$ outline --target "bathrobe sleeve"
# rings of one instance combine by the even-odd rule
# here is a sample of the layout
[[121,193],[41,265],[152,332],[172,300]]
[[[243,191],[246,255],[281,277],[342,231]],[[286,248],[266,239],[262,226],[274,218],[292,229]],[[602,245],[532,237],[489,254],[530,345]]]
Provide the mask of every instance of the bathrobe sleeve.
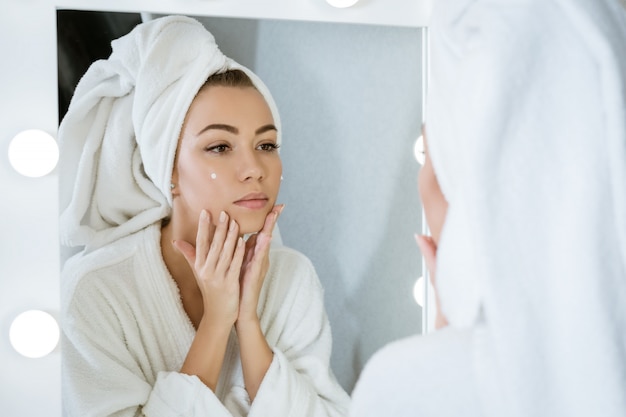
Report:
[[[267,340],[274,353],[273,360],[250,408],[248,417],[277,416],[310,417],[333,417],[346,416],[349,408],[349,397],[338,383],[330,368],[330,361],[332,342],[331,330],[324,306],[323,291],[317,275],[310,261],[304,255],[285,247],[281,247],[272,254],[268,276],[272,281],[266,284],[259,308],[261,325]],[[226,402],[239,400],[234,396],[226,399]]]
[[233,416],[212,391],[196,377],[176,372],[158,372],[155,381],[153,369],[143,369],[146,363],[145,352],[133,347],[133,342],[125,336],[135,332],[133,327],[142,325],[125,319],[124,297],[106,285],[98,285],[104,278],[85,276],[77,287],[74,295],[67,305],[63,323],[62,367],[63,415],[67,417],[95,417],[114,416],[119,417],[144,416],[148,417],[187,416],[228,417]]

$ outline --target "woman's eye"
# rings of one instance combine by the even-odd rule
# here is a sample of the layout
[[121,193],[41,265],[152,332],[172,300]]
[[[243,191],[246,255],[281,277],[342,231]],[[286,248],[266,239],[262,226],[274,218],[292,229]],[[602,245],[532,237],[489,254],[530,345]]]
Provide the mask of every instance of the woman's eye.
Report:
[[223,153],[227,151],[228,150],[228,146],[224,144],[219,144],[221,145],[216,145],[208,147],[205,148],[205,151],[215,153]]
[[260,150],[268,152],[274,152],[281,146],[276,143],[263,143],[265,144],[260,144],[258,147]]

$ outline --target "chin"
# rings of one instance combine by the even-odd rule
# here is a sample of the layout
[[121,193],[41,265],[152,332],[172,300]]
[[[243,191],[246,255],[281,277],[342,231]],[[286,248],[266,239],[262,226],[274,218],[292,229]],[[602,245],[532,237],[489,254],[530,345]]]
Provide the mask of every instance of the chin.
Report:
[[251,218],[251,216],[246,218],[237,219],[239,226],[239,234],[250,234],[258,232],[262,229],[265,221],[265,215],[259,219]]

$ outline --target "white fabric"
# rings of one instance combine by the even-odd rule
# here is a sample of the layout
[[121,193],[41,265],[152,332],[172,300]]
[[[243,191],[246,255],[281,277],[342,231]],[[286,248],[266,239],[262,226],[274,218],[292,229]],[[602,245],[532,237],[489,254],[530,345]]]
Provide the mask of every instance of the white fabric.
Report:
[[[434,2],[431,31],[431,78],[427,108],[426,131],[433,166],[450,206],[437,253],[437,280],[442,308],[451,323],[447,332],[470,332],[471,338],[466,343],[472,362],[466,377],[455,381],[445,364],[458,362],[458,357],[427,356],[424,346],[438,340],[440,350],[450,351],[449,341],[438,339],[438,333],[417,339],[413,350],[384,355],[366,368],[353,395],[355,408],[377,389],[369,382],[380,368],[406,362],[417,373],[424,369],[413,364],[441,360],[438,372],[417,374],[406,380],[396,379],[398,387],[413,382],[412,393],[423,400],[409,413],[396,415],[445,416],[626,416],[626,11],[618,0],[441,0]],[[461,413],[446,412],[454,407],[431,393],[431,378],[439,379],[439,371],[450,377],[445,401],[465,404],[461,390],[475,390],[478,402]]]
[[[414,336],[391,343],[376,352],[368,362],[355,388],[350,413],[351,417],[388,417],[454,416],[471,417],[476,416],[479,405],[473,381],[475,377],[472,367],[472,334],[470,330],[460,331],[449,328],[436,333],[428,337]],[[459,387],[453,393],[450,389],[451,386]]]
[[109,58],[92,64],[77,86],[68,110],[59,128],[60,156],[60,225],[62,245],[92,250],[143,228],[169,215],[171,204],[170,185],[176,146],[185,115],[196,93],[210,75],[230,69],[240,69],[246,72],[266,100],[272,112],[280,141],[280,121],[276,106],[267,88],[255,74],[222,54],[213,37],[197,20],[182,16],[167,16],[137,26],[127,35],[112,42],[113,52]]
[[154,225],[81,257],[73,257],[67,262],[63,275],[62,297],[63,357],[63,393],[64,417],[113,416],[272,416],[344,416],[347,412],[349,398],[330,371],[331,331],[324,309],[322,288],[310,261],[298,252],[283,246],[271,248],[270,267],[260,298],[259,311],[262,330],[274,353],[274,359],[251,406],[244,384],[236,333],[231,334],[219,382],[215,394],[196,377],[178,373],[194,337],[195,331],[183,308],[175,282],[170,276],[162,259],[159,245],[160,226]]

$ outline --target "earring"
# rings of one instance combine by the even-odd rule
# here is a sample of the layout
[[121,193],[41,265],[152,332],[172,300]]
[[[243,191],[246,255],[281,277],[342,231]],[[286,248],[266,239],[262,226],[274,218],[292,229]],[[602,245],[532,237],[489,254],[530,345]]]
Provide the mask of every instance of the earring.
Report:
[[282,175],[281,174],[280,180],[282,181],[284,179]]
[[170,183],[170,188],[172,191],[175,187],[175,184],[174,183]]

